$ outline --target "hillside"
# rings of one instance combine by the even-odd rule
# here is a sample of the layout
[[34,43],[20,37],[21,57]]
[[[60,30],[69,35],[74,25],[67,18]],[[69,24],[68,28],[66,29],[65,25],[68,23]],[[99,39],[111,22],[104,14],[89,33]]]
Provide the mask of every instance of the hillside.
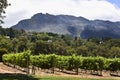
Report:
[[100,38],[103,37],[120,38],[120,22],[114,22],[99,20],[89,20],[85,18],[81,17],[77,17],[68,15],[53,15],[46,13],[48,14],[45,14],[39,13],[34,15],[29,19],[22,20],[17,24],[13,26],[12,27],[12,28],[19,29],[23,29],[27,31],[42,32],[49,32],[61,34],[65,34],[73,36],[78,36],[82,38],[96,37]]

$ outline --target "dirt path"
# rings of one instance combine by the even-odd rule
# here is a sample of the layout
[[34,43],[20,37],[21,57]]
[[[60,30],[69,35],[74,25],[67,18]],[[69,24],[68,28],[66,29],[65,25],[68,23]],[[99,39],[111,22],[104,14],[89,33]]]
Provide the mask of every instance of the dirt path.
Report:
[[[116,80],[120,80],[120,77],[115,77],[111,76],[107,73],[102,73],[105,75],[103,76],[97,76],[85,74],[73,75],[60,72],[55,72],[54,74],[46,73],[45,71],[41,70],[37,70],[35,75],[40,76],[56,76],[69,77],[74,77],[87,78],[114,78]],[[2,63],[0,63],[0,73],[12,73],[10,74],[15,73],[17,73],[26,74],[26,73],[11,67],[9,67],[5,65]]]
[[34,75],[41,76],[55,76],[68,77],[73,77],[86,78],[97,78],[95,79],[104,78],[102,79],[106,78],[118,80],[120,80],[120,77],[118,77],[110,76],[109,73],[104,73],[103,72],[104,76],[97,76],[88,74],[84,74],[80,73],[82,74],[76,75],[68,74],[60,72],[55,72],[54,74],[46,73],[43,71],[36,71],[36,74]]
[[2,63],[0,63],[0,73],[21,73],[25,74],[25,73],[14,68],[10,67],[7,66]]

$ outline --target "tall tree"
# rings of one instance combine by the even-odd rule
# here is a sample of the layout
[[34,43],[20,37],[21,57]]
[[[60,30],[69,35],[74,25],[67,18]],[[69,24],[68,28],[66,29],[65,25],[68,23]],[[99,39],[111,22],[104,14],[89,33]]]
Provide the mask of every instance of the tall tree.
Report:
[[2,15],[5,14],[5,10],[9,4],[8,4],[7,0],[0,0],[0,24],[3,23],[3,18],[6,17]]

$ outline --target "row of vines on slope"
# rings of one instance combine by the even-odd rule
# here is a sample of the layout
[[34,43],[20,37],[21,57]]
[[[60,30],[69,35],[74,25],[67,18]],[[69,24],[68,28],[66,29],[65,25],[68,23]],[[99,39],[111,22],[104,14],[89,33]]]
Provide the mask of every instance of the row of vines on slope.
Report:
[[119,73],[120,69],[120,58],[108,59],[101,57],[85,57],[73,55],[69,56],[61,56],[53,54],[45,55],[42,54],[38,55],[32,55],[31,56],[30,51],[24,51],[26,52],[19,53],[15,53],[7,54],[3,55],[3,61],[4,63],[8,63],[19,66],[25,68],[29,68],[29,66],[37,67],[43,69],[51,69],[53,74],[56,67],[57,68],[61,71],[67,70],[71,71],[75,71],[75,74],[79,74],[79,69],[86,71],[88,70],[92,72],[90,73],[97,72],[97,75],[102,75],[102,71],[105,70],[113,72],[115,72]]

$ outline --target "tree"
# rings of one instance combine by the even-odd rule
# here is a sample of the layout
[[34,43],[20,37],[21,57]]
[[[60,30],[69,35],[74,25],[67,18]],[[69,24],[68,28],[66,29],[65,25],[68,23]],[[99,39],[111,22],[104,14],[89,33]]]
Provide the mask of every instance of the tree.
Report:
[[4,28],[0,27],[0,34],[2,35],[6,35],[6,32]]
[[88,52],[89,52],[88,56],[97,56],[98,55],[96,49],[97,51],[97,47],[98,47],[96,43],[94,42],[86,42],[86,47],[88,48]]
[[22,52],[28,49],[27,42],[28,44],[28,41],[26,37],[22,37],[19,39],[18,48],[18,52]]
[[1,20],[4,18],[3,14],[5,14],[5,10],[9,4],[8,4],[7,0],[0,0],[0,24],[4,22]]
[[77,55],[88,56],[88,48],[85,46],[79,46],[81,47],[77,47],[76,52],[77,50]]
[[18,43],[18,39],[16,38],[15,38],[11,40],[11,46],[10,51],[15,53],[16,52],[17,52]]
[[3,54],[7,53],[7,50],[4,48],[0,48],[0,61],[1,63]]
[[37,40],[39,41],[36,41],[34,45],[33,44],[32,53],[35,55],[40,54],[38,53],[45,54],[54,53],[53,50],[54,52],[53,45],[53,44],[49,42],[41,40]]
[[110,54],[111,52],[111,57],[116,58],[114,57],[118,57],[119,59],[120,55],[120,47],[113,47],[115,46],[111,47]]
[[5,36],[0,36],[0,48],[4,48],[8,50],[10,47],[9,42],[10,44],[10,40],[4,37]]
[[57,40],[54,42],[53,43],[54,51],[56,52],[53,52],[59,55],[68,55],[66,49],[67,46],[64,40],[60,39],[58,40]]
[[11,38],[14,38],[15,36],[15,30],[12,28],[7,28],[6,31],[7,31],[7,35]]

